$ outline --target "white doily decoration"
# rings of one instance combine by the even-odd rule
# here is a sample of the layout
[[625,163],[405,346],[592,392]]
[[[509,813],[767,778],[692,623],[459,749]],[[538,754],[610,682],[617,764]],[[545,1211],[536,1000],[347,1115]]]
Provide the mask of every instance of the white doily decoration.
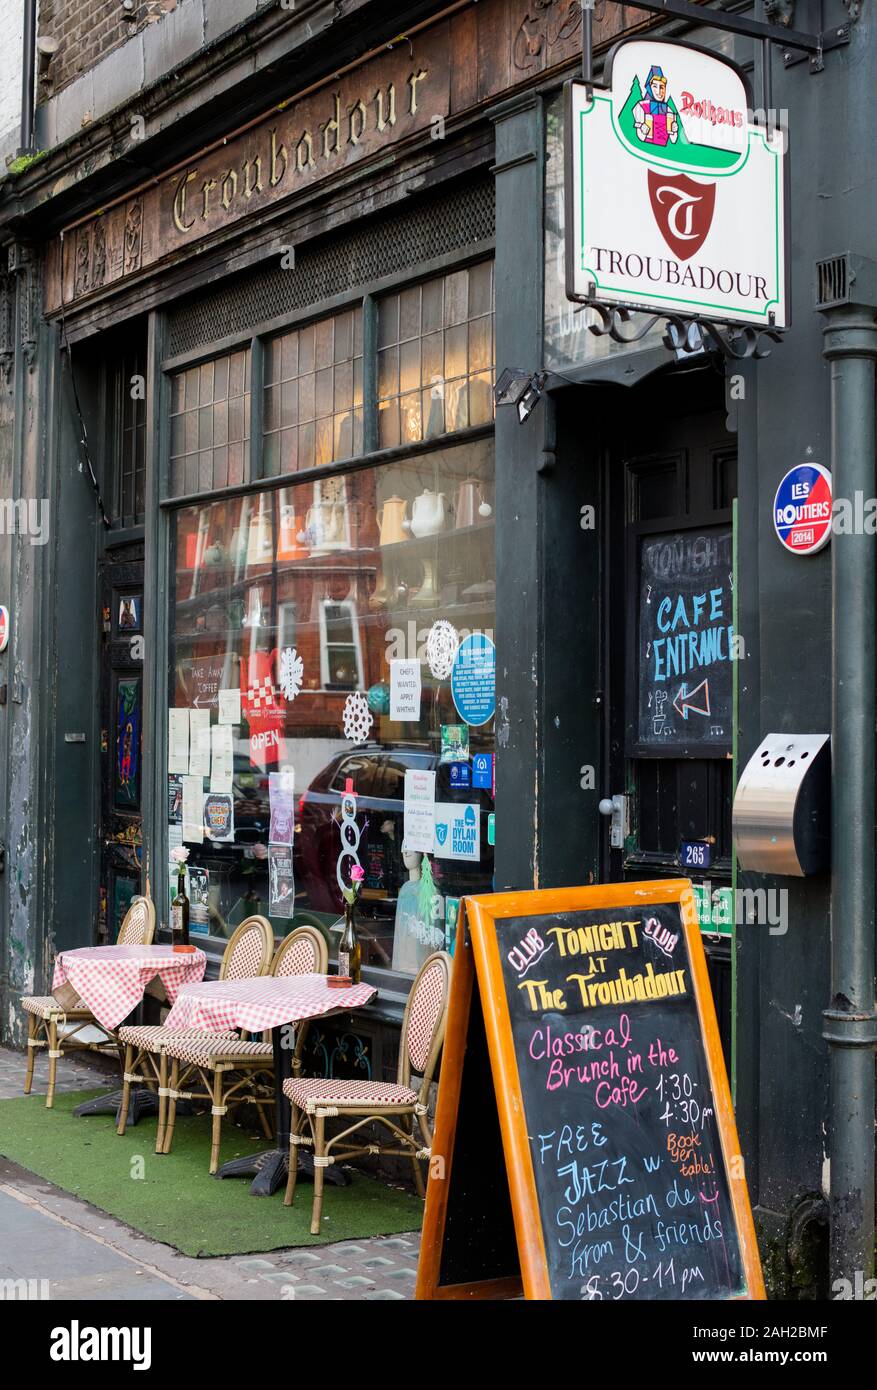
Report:
[[459,645],[459,636],[453,625],[448,620],[438,619],[432,626],[426,644],[426,656],[430,671],[433,677],[438,680],[448,679],[452,672]]
[[348,695],[344,710],[344,732],[347,739],[355,743],[366,742],[374,720],[369,709],[366,696],[359,691]]
[[283,649],[280,660],[280,689],[287,702],[293,701],[301,691],[303,682],[303,660],[295,648],[288,647]]

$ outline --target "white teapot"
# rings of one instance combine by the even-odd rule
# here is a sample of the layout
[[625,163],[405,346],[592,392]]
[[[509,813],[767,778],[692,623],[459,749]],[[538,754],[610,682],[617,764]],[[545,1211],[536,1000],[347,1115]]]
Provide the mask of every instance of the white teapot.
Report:
[[445,493],[434,493],[426,490],[415,499],[412,509],[412,517],[410,523],[406,523],[415,537],[422,538],[440,533],[445,527],[447,503]]

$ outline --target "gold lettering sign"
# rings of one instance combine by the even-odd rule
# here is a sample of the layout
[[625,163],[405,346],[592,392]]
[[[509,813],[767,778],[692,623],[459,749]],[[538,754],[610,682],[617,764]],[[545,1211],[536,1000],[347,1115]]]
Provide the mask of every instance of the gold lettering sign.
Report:
[[426,64],[415,63],[400,79],[395,55],[380,62],[395,73],[384,81],[369,66],[353,78],[349,87],[316,95],[276,115],[270,127],[261,126],[173,176],[162,185],[162,212],[170,215],[174,232],[184,239],[199,236],[251,212],[262,202],[289,195],[380,148],[448,115],[449,84],[446,55],[433,40]]
[[[283,102],[247,130],[234,135],[69,229],[49,247],[46,281],[46,309],[49,313],[103,291],[281,202],[291,201],[322,181],[428,133],[438,142],[446,137],[446,123],[549,71],[570,64],[580,50],[580,0],[544,0],[535,11],[531,0],[483,0],[389,47],[386,51],[302,97]],[[596,27],[596,41],[604,42],[645,15],[628,7],[608,6]]]

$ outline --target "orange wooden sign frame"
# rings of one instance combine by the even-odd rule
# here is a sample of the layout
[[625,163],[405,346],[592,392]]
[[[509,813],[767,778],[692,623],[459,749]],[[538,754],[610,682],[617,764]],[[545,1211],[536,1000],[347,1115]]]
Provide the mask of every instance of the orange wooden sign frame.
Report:
[[[495,925],[498,920],[582,911],[679,903],[692,971],[692,986],[704,1046],[722,1153],[747,1290],[742,1299],[763,1300],[766,1295],[730,1093],[692,888],[690,880],[662,880],[577,888],[486,895],[463,899],[445,1037],[416,1293],[416,1299],[508,1298],[522,1292],[530,1300],[552,1299],[531,1150]],[[520,1277],[442,1285],[441,1266],[460,1098],[473,997],[477,989],[484,1020],[520,1264]],[[495,1180],[495,1174],[484,1173],[485,1183]]]

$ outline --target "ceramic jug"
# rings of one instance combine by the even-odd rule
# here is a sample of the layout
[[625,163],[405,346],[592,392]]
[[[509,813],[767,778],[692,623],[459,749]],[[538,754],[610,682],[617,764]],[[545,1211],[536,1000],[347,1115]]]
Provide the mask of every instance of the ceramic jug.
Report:
[[400,543],[406,539],[406,531],[409,525],[407,518],[407,502],[403,498],[394,496],[388,499],[383,505],[378,515],[379,537],[379,545],[384,546]]
[[492,514],[492,508],[485,502],[481,486],[477,479],[469,478],[460,484],[457,493],[455,507],[455,524],[457,529],[474,526],[479,519],[485,519]]
[[277,561],[287,561],[306,556],[308,552],[306,548],[299,539],[301,524],[292,505],[284,502],[279,508],[279,535],[277,553]]
[[410,528],[415,537],[421,538],[434,535],[444,530],[446,515],[446,498],[444,493],[435,493],[425,490],[414,502]]
[[260,506],[259,513],[250,518],[248,544],[246,561],[248,566],[252,566],[269,563],[273,560],[273,533],[272,515],[270,511]]
[[299,536],[310,548],[312,554],[319,554],[328,546],[337,542],[340,531],[340,522],[337,514],[339,510],[334,503],[321,501],[314,504],[307,512],[304,530]]

